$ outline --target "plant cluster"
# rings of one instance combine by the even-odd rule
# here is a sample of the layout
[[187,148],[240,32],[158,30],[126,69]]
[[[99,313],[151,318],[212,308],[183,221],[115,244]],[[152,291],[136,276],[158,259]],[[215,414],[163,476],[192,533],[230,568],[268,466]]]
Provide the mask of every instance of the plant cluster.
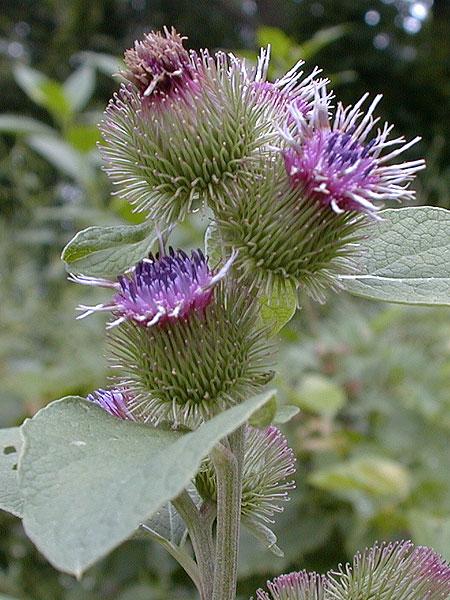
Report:
[[[108,388],[92,392],[86,399],[71,397],[50,404],[21,427],[2,431],[4,492],[0,506],[21,517],[28,536],[55,567],[77,576],[140,528],[165,547],[190,576],[202,600],[235,600],[241,524],[275,555],[283,555],[271,526],[293,487],[295,455],[275,423],[286,420],[268,383],[275,377],[275,336],[300,306],[300,293],[323,302],[329,289],[345,288],[363,296],[398,302],[448,304],[448,290],[444,286],[429,287],[430,265],[448,231],[449,216],[442,209],[381,210],[383,202],[411,200],[415,194],[408,186],[425,162],[419,160],[400,162],[398,157],[418,141],[391,136],[393,126],[380,124],[375,112],[380,96],[368,103],[366,94],[352,106],[337,104],[318,68],[305,76],[299,63],[276,82],[268,82],[269,50],[262,50],[255,68],[231,54],[188,51],[175,29],[149,33],[125,53],[124,81],[110,102],[101,125],[101,151],[116,192],[147,218],[141,226],[90,228],[78,233],[62,254],[74,283],[109,290],[105,302],[80,306],[80,319],[101,311],[112,314],[107,326],[112,381]],[[354,558],[354,564],[324,577],[304,572],[281,576],[267,585],[273,600],[368,600],[377,595],[388,600],[444,600],[450,593],[450,568],[433,550],[404,543],[377,546]],[[205,251],[174,249],[168,244],[175,226],[196,209],[208,214]],[[182,538],[166,537],[167,519],[180,523]],[[426,260],[411,255],[409,244],[419,243]],[[67,502],[81,494],[80,508],[67,512]],[[258,600],[269,600],[268,592],[257,591]],[[102,261],[89,259],[102,252]]]

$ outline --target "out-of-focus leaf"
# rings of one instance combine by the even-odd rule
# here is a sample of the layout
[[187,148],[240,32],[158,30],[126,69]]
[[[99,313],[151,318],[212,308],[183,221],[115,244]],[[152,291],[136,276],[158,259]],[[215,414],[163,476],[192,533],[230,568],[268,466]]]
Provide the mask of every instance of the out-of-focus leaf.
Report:
[[300,412],[299,408],[297,406],[289,405],[280,405],[277,409],[276,413],[274,417],[273,422],[277,424],[283,424],[288,422]]
[[249,421],[250,425],[255,427],[262,428],[267,426],[271,424],[276,414],[277,410],[277,400],[274,392],[273,395],[267,403],[254,413]]
[[442,555],[445,560],[450,562],[450,516],[438,517],[434,515],[413,509],[408,515],[409,525],[415,543],[431,547],[437,552]]
[[27,139],[27,143],[37,152],[47,160],[57,169],[84,185],[88,185],[94,178],[95,172],[85,157],[79,153],[67,143],[56,137],[51,136],[35,135]]
[[278,59],[287,59],[292,48],[296,43],[280,29],[275,27],[264,26],[257,29],[257,40],[259,46],[265,47],[270,45],[273,56]]
[[341,387],[322,375],[318,374],[309,374],[304,376],[298,388],[290,393],[289,398],[290,402],[303,409],[329,417],[333,417],[346,403],[347,399],[345,394]]
[[95,149],[96,145],[100,138],[99,132],[97,127],[93,125],[74,125],[67,128],[65,135],[68,142],[78,151],[84,153],[89,152]]
[[332,27],[321,29],[315,33],[313,37],[300,45],[300,53],[303,60],[310,60],[322,49],[338,40],[349,31],[349,25],[338,25]]
[[63,250],[61,258],[65,262],[67,271],[98,277],[114,277],[128,269],[148,254],[154,242],[153,226],[147,222],[140,225],[131,226],[91,227],[81,231],[69,242]]
[[19,427],[5,429],[0,429],[0,509],[5,510],[17,516],[21,516],[22,512],[22,496],[19,489],[17,473],[17,466],[22,445],[22,440]]
[[115,418],[94,404],[79,398],[69,397],[51,404],[22,425],[24,446],[19,467],[19,480],[24,499],[23,521],[26,533],[51,563],[58,569],[79,576],[91,565],[131,535],[148,518],[187,487],[199,468],[203,459],[220,440],[243,424],[272,397],[273,391],[253,397],[217,415],[193,432],[182,434]]
[[265,295],[260,298],[260,313],[263,323],[268,326],[271,335],[276,335],[291,319],[294,315],[297,307],[297,293],[291,286],[284,289],[274,290],[269,297]]
[[450,211],[434,207],[414,207],[380,211],[381,221],[373,225],[367,239],[362,245],[363,255],[357,273],[340,277],[343,284],[348,291],[357,295],[377,300],[409,304],[434,305],[443,305],[450,306]]
[[57,135],[53,129],[45,124],[35,119],[20,115],[10,114],[2,114],[0,117],[0,133],[20,134],[31,135],[35,134],[50,135]]
[[67,98],[62,85],[46,76],[40,72],[25,65],[17,65],[14,69],[14,75],[18,84],[35,103],[47,109],[57,120],[64,121],[71,117],[72,111],[71,106]]
[[95,85],[95,77],[94,70],[88,64],[84,64],[71,74],[67,79],[63,85],[65,96],[69,102],[73,112],[79,112],[86,106],[93,93]]
[[379,457],[361,457],[346,462],[337,464],[317,471],[310,476],[309,480],[312,485],[336,493],[362,492],[371,496],[392,497],[400,499],[404,498],[408,495],[411,483],[408,471],[399,463]]
[[96,68],[100,71],[109,76],[111,76],[117,73],[124,68],[123,62],[120,58],[104,53],[88,51],[77,54],[76,56],[81,58],[85,64]]

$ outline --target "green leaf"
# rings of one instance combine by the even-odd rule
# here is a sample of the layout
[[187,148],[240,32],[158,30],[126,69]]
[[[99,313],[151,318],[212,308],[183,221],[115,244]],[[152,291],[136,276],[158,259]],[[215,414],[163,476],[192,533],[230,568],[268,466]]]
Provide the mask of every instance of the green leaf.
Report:
[[57,169],[84,185],[88,185],[94,178],[95,172],[85,157],[64,141],[54,136],[34,135],[27,139],[27,143],[38,153],[47,160]]
[[97,69],[107,75],[110,76],[114,75],[124,68],[124,64],[121,59],[110,54],[89,51],[85,52],[81,52],[75,56],[80,57],[84,62],[86,64]]
[[20,115],[10,114],[2,114],[0,117],[0,133],[34,135],[32,134],[51,135],[56,135],[56,132],[52,128],[41,122],[35,119]]
[[35,103],[46,108],[58,121],[64,121],[71,117],[72,111],[70,103],[61,84],[49,78],[40,72],[24,65],[17,65],[14,70],[14,75],[17,83]]
[[145,530],[150,531],[172,543],[174,545],[179,546],[185,538],[187,530],[185,523],[171,503],[168,502],[152,515],[153,516],[142,524]]
[[19,427],[4,429],[0,429],[0,509],[5,510],[17,516],[21,516],[22,512],[22,496],[19,489],[17,473],[17,465],[22,445],[22,440]]
[[347,399],[343,390],[336,384],[324,376],[316,374],[308,374],[303,377],[297,389],[289,392],[289,398],[290,402],[303,409],[329,417],[333,417],[346,403]]
[[446,561],[450,561],[450,516],[438,517],[434,515],[420,511],[415,510],[408,513],[409,526],[415,543],[431,547],[437,552],[442,555]]
[[316,32],[311,39],[303,43],[300,47],[300,54],[302,59],[306,61],[312,58],[323,48],[333,43],[338,40],[351,29],[345,25],[338,25],[331,27],[322,29]]
[[245,527],[261,544],[264,548],[276,556],[281,558],[284,557],[284,552],[276,545],[277,537],[272,530],[259,521],[248,517],[242,517],[242,523]]
[[254,397],[220,414],[201,426],[198,430],[185,434],[157,429],[130,421],[123,421],[111,416],[94,404],[79,398],[70,397],[53,403],[40,411],[22,426],[25,443],[19,467],[19,476],[24,499],[23,523],[27,534],[49,561],[58,569],[79,576],[90,566],[130,536],[147,519],[187,487],[199,468],[203,459],[220,440],[247,421],[253,413],[271,399],[274,392],[270,391]]
[[100,139],[99,129],[93,125],[74,125],[67,128],[65,135],[68,142],[78,151],[84,153],[89,152],[95,149],[97,143]]
[[67,271],[98,277],[114,277],[128,269],[148,254],[155,240],[153,235],[153,225],[147,222],[136,226],[90,227],[77,233],[73,239],[69,242],[63,250],[61,258],[65,262]]
[[299,408],[297,406],[289,405],[282,405],[278,407],[276,413],[274,417],[273,422],[277,424],[284,424],[288,422],[300,412]]
[[363,256],[356,274],[341,276],[340,280],[347,291],[363,297],[390,302],[425,305],[443,305],[450,306],[450,211],[434,207],[415,207],[413,208],[390,209],[379,212],[383,220],[372,225],[368,238],[363,244]]
[[295,42],[280,29],[275,27],[264,26],[257,29],[257,34],[258,46],[266,46],[270,45],[274,57],[278,60],[288,58],[291,49],[296,46]]
[[297,293],[295,289],[291,287],[272,291],[270,296],[263,295],[260,299],[260,313],[263,323],[269,327],[270,335],[275,335],[291,320],[295,313],[297,306]]
[[271,424],[276,414],[277,410],[277,401],[275,391],[269,401],[265,403],[262,407],[253,414],[249,421],[250,425],[254,427],[262,428],[267,426]]
[[65,96],[69,102],[73,112],[79,112],[86,106],[93,93],[95,85],[95,74],[93,68],[86,64],[84,64],[68,77],[63,86]]
[[392,497],[402,499],[408,495],[411,483],[408,471],[399,463],[379,457],[361,457],[326,468],[317,471],[310,476],[309,480],[312,485],[336,493],[362,492],[370,496]]

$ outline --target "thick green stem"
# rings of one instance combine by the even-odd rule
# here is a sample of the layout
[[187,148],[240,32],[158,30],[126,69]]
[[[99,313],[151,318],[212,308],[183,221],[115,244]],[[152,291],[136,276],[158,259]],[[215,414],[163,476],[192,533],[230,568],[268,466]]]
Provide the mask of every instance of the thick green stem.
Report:
[[235,600],[236,593],[241,509],[242,483],[242,470],[244,439],[244,428],[242,427],[229,436],[229,447],[220,444],[214,448],[211,454],[216,473],[217,485],[217,523],[216,546],[216,559],[212,600]]
[[186,489],[173,502],[173,504],[185,522],[188,529],[191,541],[200,573],[200,587],[199,592],[202,600],[211,600],[213,591],[214,561],[214,549],[212,535],[212,529],[213,517],[208,506],[202,506],[199,511]]

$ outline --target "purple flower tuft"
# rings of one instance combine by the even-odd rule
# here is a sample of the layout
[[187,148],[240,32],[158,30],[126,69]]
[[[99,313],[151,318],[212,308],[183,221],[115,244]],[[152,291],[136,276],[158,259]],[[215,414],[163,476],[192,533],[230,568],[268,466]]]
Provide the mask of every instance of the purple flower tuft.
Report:
[[98,405],[110,414],[118,418],[128,420],[134,420],[134,419],[128,407],[131,399],[125,390],[115,389],[108,390],[102,389],[98,389],[87,396],[87,400],[88,400]]
[[162,31],[147,33],[142,41],[136,41],[133,48],[129,49],[125,52],[124,59],[127,68],[120,73],[136,87],[144,98],[148,98],[151,104],[156,105],[168,98],[184,97],[187,88],[194,90],[198,87],[197,75],[194,68],[190,53],[183,46],[183,42],[186,38],[179,35],[173,27],[170,31],[166,28]]
[[[267,586],[271,594],[272,600],[322,600],[324,591],[323,588],[324,577],[313,572],[309,573],[306,571],[301,571],[279,576],[272,581],[267,581]],[[257,600],[270,600],[270,596],[263,590],[259,589],[256,596]]]
[[81,284],[113,288],[117,291],[111,302],[91,307],[81,306],[83,314],[78,318],[82,318],[97,311],[111,311],[116,319],[107,326],[110,328],[128,320],[145,327],[150,327],[157,324],[163,326],[168,322],[178,319],[186,319],[192,311],[201,312],[211,303],[214,285],[225,276],[234,259],[234,255],[218,273],[214,274],[208,266],[207,261],[201,250],[193,251],[190,257],[183,251],[170,249],[168,255],[150,257],[141,261],[127,274],[119,277],[117,282],[80,276],[71,275],[71,280]]
[[450,565],[439,555],[432,549],[424,546],[420,546],[415,548],[412,554],[412,558],[416,565],[417,571],[417,580],[423,584],[427,584],[430,589],[430,593],[436,589],[442,590],[442,598],[447,599],[450,595]]
[[325,89],[328,79],[322,79],[318,80],[317,77],[321,71],[318,67],[314,68],[312,72],[307,76],[303,77],[304,73],[300,69],[305,61],[300,61],[287,73],[281,78],[272,83],[266,80],[269,60],[269,52],[262,50],[260,57],[258,71],[255,81],[251,85],[258,98],[258,102],[266,102],[276,108],[278,113],[286,113],[284,120],[289,125],[293,123],[293,119],[290,111],[290,107],[294,107],[299,112],[306,115],[311,110],[313,101],[318,89]]
[[[287,172],[293,187],[301,189],[305,197],[330,207],[335,213],[358,212],[374,215],[379,208],[375,203],[390,200],[410,200],[414,198],[414,192],[407,189],[416,172],[425,167],[423,159],[392,165],[385,164],[419,141],[418,136],[406,144],[404,137],[388,140],[392,127],[386,124],[368,143],[367,138],[379,119],[372,116],[381,96],[376,96],[365,115],[360,109],[369,94],[364,95],[354,106],[345,108],[339,103],[333,124],[328,116],[328,99],[317,92],[314,109],[306,117],[302,111],[292,107],[292,114],[296,124],[296,134],[285,134],[289,148],[283,152]],[[398,147],[384,154],[385,148]]]

